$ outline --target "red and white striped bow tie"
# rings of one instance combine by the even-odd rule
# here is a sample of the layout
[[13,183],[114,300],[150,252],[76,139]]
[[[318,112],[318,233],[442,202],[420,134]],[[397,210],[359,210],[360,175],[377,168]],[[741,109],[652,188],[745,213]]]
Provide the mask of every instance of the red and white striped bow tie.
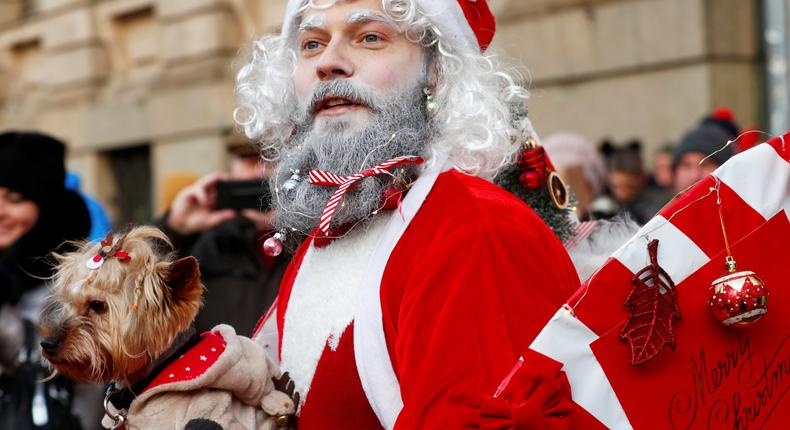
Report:
[[419,165],[424,162],[423,158],[416,156],[402,156],[386,161],[360,173],[350,176],[340,176],[327,172],[319,170],[311,170],[309,173],[309,180],[312,185],[327,186],[337,186],[339,187],[332,196],[325,207],[321,217],[319,227],[322,232],[327,236],[329,235],[329,229],[332,218],[337,208],[345,193],[355,184],[362,179],[376,175],[383,174],[393,175],[388,171],[403,164],[412,164]]

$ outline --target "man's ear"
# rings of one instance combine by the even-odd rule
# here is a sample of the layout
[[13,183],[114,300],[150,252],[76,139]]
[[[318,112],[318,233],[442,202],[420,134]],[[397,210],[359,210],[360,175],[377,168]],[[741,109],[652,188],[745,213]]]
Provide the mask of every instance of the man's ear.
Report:
[[423,59],[420,79],[420,83],[422,86],[427,88],[435,94],[435,90],[438,82],[439,74],[439,66],[436,60],[437,53],[430,48],[423,50]]
[[174,298],[188,301],[198,299],[203,295],[203,287],[200,281],[200,272],[198,262],[195,257],[189,256],[175,261],[170,266],[167,273],[166,282],[172,293]]
[[431,88],[435,95],[436,92],[436,87],[439,81],[439,66],[437,61],[433,61],[428,71],[428,79]]

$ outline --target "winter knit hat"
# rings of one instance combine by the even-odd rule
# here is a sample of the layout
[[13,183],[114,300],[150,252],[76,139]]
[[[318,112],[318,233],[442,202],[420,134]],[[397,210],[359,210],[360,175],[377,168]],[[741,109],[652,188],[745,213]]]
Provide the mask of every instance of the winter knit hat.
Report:
[[727,142],[734,138],[732,132],[724,128],[713,117],[706,117],[701,122],[698,127],[690,130],[684,135],[680,143],[675,149],[673,156],[672,166],[674,170],[686,153],[700,153],[707,157],[719,165],[724,164],[728,159],[734,155],[732,145],[725,146]]
[[33,132],[8,132],[0,134],[0,187],[4,187],[19,193],[23,195],[25,199],[32,201],[41,207],[51,202],[59,201],[66,191],[64,159],[65,147],[62,142],[50,136]]
[[42,280],[53,275],[54,263],[46,257],[53,251],[64,252],[71,250],[65,242],[87,238],[91,225],[90,216],[84,201],[77,193],[67,190],[65,186],[64,143],[50,136],[33,132],[0,132],[0,186],[21,194],[24,198],[38,205],[39,215],[35,225],[9,248],[0,251],[0,303],[16,303],[25,292],[41,284]]
[[709,116],[703,119],[704,122],[708,122],[716,124],[723,128],[731,137],[731,139],[737,138],[740,133],[740,128],[736,122],[734,114],[731,109],[724,107],[720,107],[715,109]]
[[[496,28],[495,19],[489,8],[486,0],[413,0],[416,4],[439,30],[443,40],[460,51],[471,52],[483,52],[490,44],[494,36]],[[300,19],[299,12],[307,2],[306,0],[288,0],[283,26],[282,34],[290,38],[295,38]]]

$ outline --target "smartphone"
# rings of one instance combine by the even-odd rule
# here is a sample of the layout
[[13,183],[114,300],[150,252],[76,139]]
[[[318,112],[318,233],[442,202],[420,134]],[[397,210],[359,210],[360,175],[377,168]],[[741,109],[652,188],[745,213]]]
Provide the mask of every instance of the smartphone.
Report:
[[217,195],[215,209],[232,209],[236,210],[251,209],[269,210],[271,207],[271,195],[269,190],[268,181],[261,179],[237,181],[235,180],[217,182]]

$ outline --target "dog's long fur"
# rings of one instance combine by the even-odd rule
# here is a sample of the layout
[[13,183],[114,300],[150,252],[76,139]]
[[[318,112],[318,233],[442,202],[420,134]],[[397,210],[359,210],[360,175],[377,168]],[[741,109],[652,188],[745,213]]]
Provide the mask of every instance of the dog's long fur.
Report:
[[131,256],[131,261],[122,261],[117,258],[107,258],[99,269],[91,270],[85,264],[102,249],[101,244],[81,243],[77,252],[56,256],[58,264],[50,297],[42,314],[41,326],[43,338],[56,346],[50,351],[44,350],[44,354],[56,371],[74,380],[99,382],[116,381],[128,384],[141,377],[147,365],[168,349],[177,335],[188,328],[202,305],[203,286],[201,282],[197,262],[192,256],[175,261],[174,254],[163,248],[172,248],[168,239],[161,231],[152,227],[137,227],[114,241],[122,241],[120,248]]

